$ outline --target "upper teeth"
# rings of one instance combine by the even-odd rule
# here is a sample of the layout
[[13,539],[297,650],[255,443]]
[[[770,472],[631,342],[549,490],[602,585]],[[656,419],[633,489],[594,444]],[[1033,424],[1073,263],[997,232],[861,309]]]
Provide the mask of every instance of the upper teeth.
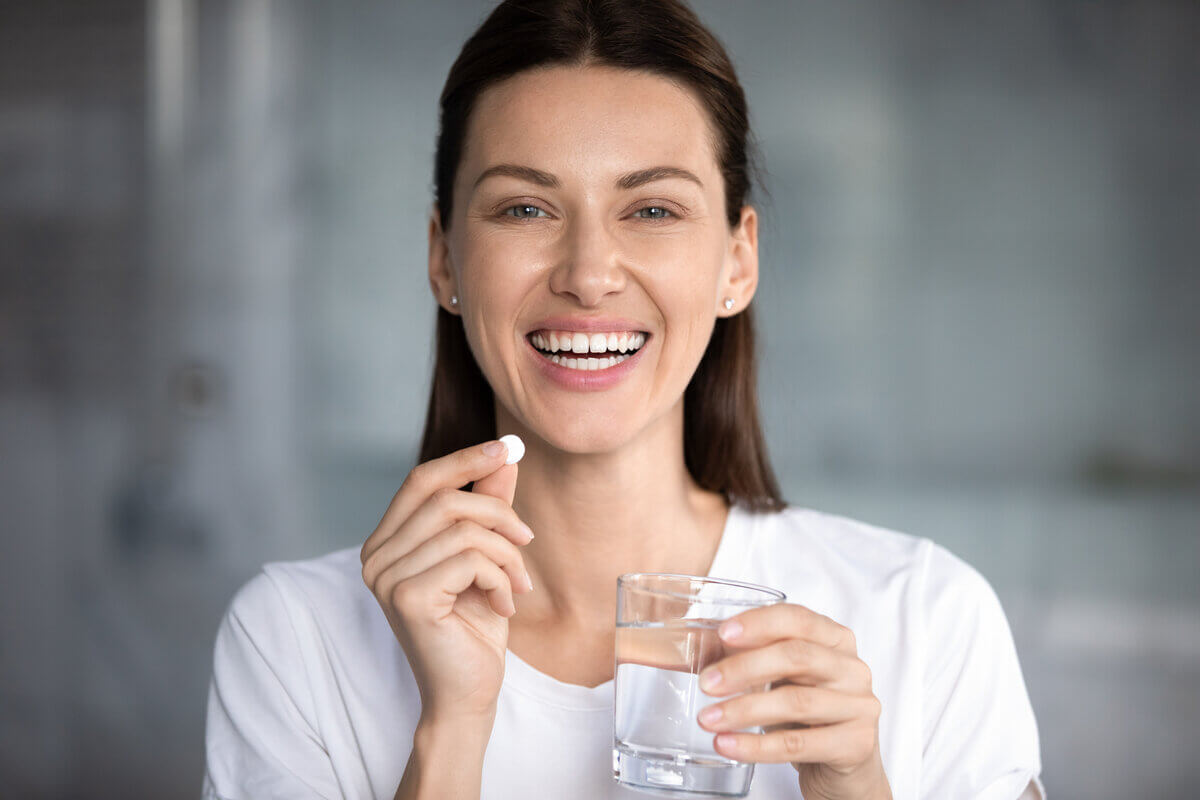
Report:
[[645,343],[645,334],[640,332],[598,332],[589,334],[581,332],[559,331],[539,331],[531,335],[531,341],[539,349],[550,352],[597,353],[616,351],[623,353],[640,348]]

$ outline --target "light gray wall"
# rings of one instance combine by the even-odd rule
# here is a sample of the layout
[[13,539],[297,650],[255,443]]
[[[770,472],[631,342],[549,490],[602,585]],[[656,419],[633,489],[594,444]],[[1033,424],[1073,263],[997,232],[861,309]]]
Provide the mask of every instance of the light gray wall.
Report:
[[[491,4],[154,0],[150,2],[0,4],[0,592],[0,785],[22,797],[193,797],[199,784],[204,700],[216,623],[234,589],[264,561],[311,555],[362,541],[412,462],[423,416],[433,309],[423,272],[437,93],[459,46]],[[728,45],[745,82],[768,176],[761,293],[762,395],[774,460],[791,501],[936,539],[976,565],[994,584],[1010,616],[1041,727],[1046,784],[1055,798],[1191,797],[1200,775],[1193,749],[1200,724],[1200,312],[1200,154],[1200,7],[1190,3],[705,2],[694,5]]]

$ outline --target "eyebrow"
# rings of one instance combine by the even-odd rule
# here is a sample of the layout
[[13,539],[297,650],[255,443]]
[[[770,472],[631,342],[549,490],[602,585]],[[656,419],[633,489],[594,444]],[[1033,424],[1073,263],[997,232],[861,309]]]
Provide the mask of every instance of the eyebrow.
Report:
[[[619,177],[615,183],[616,188],[624,190],[632,189],[654,181],[674,178],[688,180],[703,188],[703,183],[694,173],[682,168],[670,166],[657,166],[628,173]],[[511,164],[499,164],[484,170],[476,180],[473,188],[479,186],[485,179],[496,176],[506,176],[515,178],[548,188],[559,188],[561,184],[557,177],[552,174],[526,166]]]
[[507,176],[523,180],[549,188],[558,188],[561,184],[554,175],[526,166],[511,164],[499,164],[484,170],[476,180],[473,187],[476,187],[486,179],[495,176]]
[[616,187],[625,190],[635,188],[654,181],[673,178],[688,180],[703,188],[703,183],[694,173],[682,168],[670,166],[657,166],[622,175],[616,182]]

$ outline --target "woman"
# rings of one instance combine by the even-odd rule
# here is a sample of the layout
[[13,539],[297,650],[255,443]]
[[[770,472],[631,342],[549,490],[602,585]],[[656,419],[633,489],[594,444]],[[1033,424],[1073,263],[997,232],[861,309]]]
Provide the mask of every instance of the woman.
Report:
[[[750,310],[758,278],[757,215],[748,203],[747,114],[742,90],[719,42],[677,1],[526,0],[501,4],[464,47],[443,89],[428,273],[438,308],[437,358],[421,456],[363,546],[306,562],[269,565],[237,595],[218,636],[208,715],[208,797],[589,798],[639,796],[612,783],[610,767],[615,578],[636,571],[712,574],[781,588],[793,602],[746,612],[720,634],[738,649],[701,676],[712,703],[699,717],[721,755],[758,764],[752,798],[1014,798],[1039,792],[1037,734],[1008,628],[995,596],[979,574],[929,542],[783,504],[768,463],[757,417]],[[517,433],[529,448],[520,465],[509,464],[497,433]],[[739,695],[740,688],[769,681],[770,692]],[[760,724],[767,733],[727,733]]]

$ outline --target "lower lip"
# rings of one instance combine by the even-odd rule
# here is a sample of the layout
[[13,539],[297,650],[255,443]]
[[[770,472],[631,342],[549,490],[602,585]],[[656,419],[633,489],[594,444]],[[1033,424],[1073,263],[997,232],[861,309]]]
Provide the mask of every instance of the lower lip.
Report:
[[563,388],[576,391],[600,391],[611,387],[620,381],[633,370],[649,344],[650,339],[648,336],[646,342],[631,356],[624,361],[611,367],[595,370],[587,370],[573,369],[553,362],[544,356],[526,339],[526,345],[531,355],[537,362],[539,368],[546,377]]

